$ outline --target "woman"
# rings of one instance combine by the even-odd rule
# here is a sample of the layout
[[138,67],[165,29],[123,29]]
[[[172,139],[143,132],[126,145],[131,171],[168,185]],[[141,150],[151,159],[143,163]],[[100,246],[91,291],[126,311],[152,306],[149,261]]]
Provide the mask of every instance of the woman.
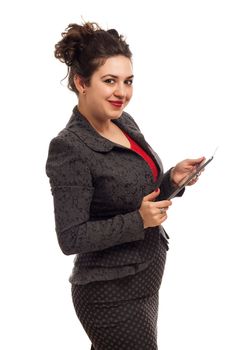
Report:
[[[168,246],[168,236],[161,225],[167,218],[167,211],[172,202],[167,199],[174,189],[204,158],[182,161],[164,174],[160,159],[146,141],[134,119],[124,111],[132,96],[133,73],[130,49],[124,39],[113,29],[104,31],[95,23],[87,23],[83,25],[71,24],[62,35],[64,37],[55,45],[55,56],[68,66],[68,87],[78,95],[78,102],[65,128],[51,140],[46,167],[46,172],[50,180],[54,203],[56,230],[59,244],[64,254],[76,254],[72,274],[70,278],[74,306],[78,317],[92,343],[92,350],[157,349],[157,329],[158,297]],[[189,184],[196,183],[196,179]],[[182,196],[183,191],[177,195]]]

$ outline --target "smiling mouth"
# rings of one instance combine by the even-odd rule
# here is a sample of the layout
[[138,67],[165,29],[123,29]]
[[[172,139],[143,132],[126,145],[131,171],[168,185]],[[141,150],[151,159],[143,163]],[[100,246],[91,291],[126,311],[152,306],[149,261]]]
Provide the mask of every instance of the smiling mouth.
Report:
[[118,107],[118,108],[122,107],[123,103],[124,102],[118,101],[109,101],[109,103],[111,103],[114,107]]

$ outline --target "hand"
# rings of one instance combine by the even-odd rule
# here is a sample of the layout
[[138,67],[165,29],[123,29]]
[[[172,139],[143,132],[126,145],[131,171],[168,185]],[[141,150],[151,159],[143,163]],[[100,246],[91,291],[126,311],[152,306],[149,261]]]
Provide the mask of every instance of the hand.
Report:
[[143,220],[144,224],[144,228],[158,226],[167,219],[167,211],[169,207],[172,203],[170,200],[166,200],[155,202],[154,201],[155,198],[159,195],[160,191],[159,188],[156,192],[154,191],[143,198],[139,212]]
[[[186,180],[189,175],[194,171],[195,171],[198,166],[205,160],[205,157],[199,157],[201,158],[193,159],[187,159],[180,162],[171,170],[171,179],[175,185],[179,185]],[[190,181],[188,185],[192,185],[196,183],[200,174],[198,174],[195,178]]]

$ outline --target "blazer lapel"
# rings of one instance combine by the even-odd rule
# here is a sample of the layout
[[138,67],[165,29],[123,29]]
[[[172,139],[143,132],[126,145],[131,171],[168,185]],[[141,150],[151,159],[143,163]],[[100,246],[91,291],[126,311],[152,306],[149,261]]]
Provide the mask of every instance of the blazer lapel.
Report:
[[109,152],[115,145],[114,143],[107,139],[101,136],[92,126],[87,119],[81,114],[76,106],[73,110],[73,113],[71,117],[66,126],[67,129],[72,132],[82,140],[87,146],[95,151],[100,152]]
[[112,121],[116,124],[123,130],[127,132],[132,139],[133,139],[149,154],[154,161],[158,167],[159,173],[161,175],[163,175],[163,166],[161,161],[159,157],[156,152],[152,149],[145,139],[143,135],[135,124],[131,123],[129,118],[132,118],[129,116],[128,118],[127,113],[123,113],[121,117]]
[[[109,152],[115,147],[126,149],[125,147],[111,141],[101,136],[92,126],[87,119],[81,114],[76,106],[73,110],[73,114],[65,127],[68,129],[81,139],[86,145],[95,151],[100,152]],[[133,118],[124,112],[118,119],[111,120],[123,130],[143,148],[152,158],[155,162],[158,167],[160,176],[163,172],[162,162],[158,156],[146,141],[143,135],[133,122],[129,119]]]

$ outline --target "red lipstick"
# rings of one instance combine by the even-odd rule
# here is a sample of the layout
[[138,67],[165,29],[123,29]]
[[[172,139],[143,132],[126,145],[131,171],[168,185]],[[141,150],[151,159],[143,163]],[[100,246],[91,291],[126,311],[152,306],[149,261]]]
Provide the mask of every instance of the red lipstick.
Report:
[[121,108],[123,104],[123,102],[121,101],[109,101],[114,107]]

